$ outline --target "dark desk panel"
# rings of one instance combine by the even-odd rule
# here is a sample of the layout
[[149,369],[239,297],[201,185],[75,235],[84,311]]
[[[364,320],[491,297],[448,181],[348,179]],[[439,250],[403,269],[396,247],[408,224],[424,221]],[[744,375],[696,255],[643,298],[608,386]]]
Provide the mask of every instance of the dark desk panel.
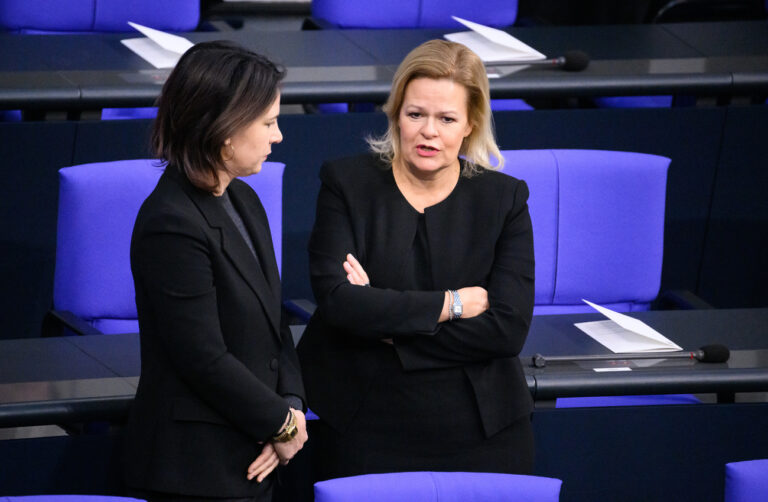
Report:
[[24,72],[0,71],[0,110],[22,108],[35,110],[40,109],[48,110],[53,109],[67,109],[80,107],[80,87],[57,72],[36,71]]
[[[3,341],[0,369],[0,384],[39,382],[115,377],[115,373],[97,359],[92,357],[70,342],[69,338],[51,338],[46,340],[36,339],[12,339]],[[0,398],[1,402],[8,402],[4,399]]]
[[140,365],[138,334],[113,337],[101,336],[11,340],[3,340],[0,344],[0,427],[62,423],[90,420],[123,420],[135,393]]
[[0,59],[0,71],[6,72],[25,71],[109,70],[114,69],[139,70],[147,67],[147,63],[119,42],[124,38],[136,38],[122,34],[64,35],[22,35],[6,33],[0,33],[0,47],[3,47],[3,55]]
[[[510,34],[549,57],[557,57],[570,50],[580,50],[589,54],[592,60],[609,59],[689,58],[703,56],[703,54],[658,25],[617,25],[615,26],[557,26],[535,27],[514,27],[507,30]],[[397,65],[411,49],[428,40],[442,38],[445,33],[464,31],[458,25],[456,30],[416,29],[368,30],[343,30],[344,35],[359,47],[369,53],[381,63]]]
[[[661,352],[658,359],[633,361],[622,360],[618,354],[615,361],[581,361],[552,363],[543,368],[533,368],[530,356],[538,353],[545,356],[568,355],[610,354],[609,350],[575,327],[574,323],[605,319],[599,314],[548,316],[534,317],[528,339],[522,351],[521,358],[528,376],[534,379],[536,387],[532,390],[535,400],[549,400],[562,397],[626,394],[712,393],[723,392],[751,392],[768,390],[768,309],[735,309],[731,310],[675,311],[653,311],[632,313],[633,317],[638,318],[687,350],[697,350],[700,346],[713,343],[725,344],[733,353],[729,362],[717,364],[681,359],[665,359]],[[631,371],[597,372],[593,368],[611,368],[629,367]]]
[[[503,78],[495,78],[490,80],[492,95],[496,98],[519,97],[527,98],[538,97],[689,93],[703,94],[729,92],[732,82],[731,69],[720,65],[711,68],[700,52],[659,26],[645,25],[624,26],[561,26],[514,28],[508,30],[511,34],[550,57],[557,57],[569,50],[578,49],[590,54],[591,62],[586,70],[579,72],[567,72],[558,69],[534,67],[523,69]],[[412,48],[427,40],[441,37],[447,30],[344,30],[345,35],[356,45],[369,53],[380,62],[396,66]]]
[[[546,401],[562,397],[617,395],[675,394],[686,393],[709,393],[760,392],[768,390],[768,350],[747,351],[732,351],[730,361],[721,364],[703,363],[692,360],[664,359],[662,354],[659,359],[634,361],[617,359],[613,361],[589,362],[551,363],[545,368],[528,368],[525,373],[535,381],[534,400]],[[597,372],[593,368],[618,368],[628,367],[632,371],[619,371]]]
[[107,336],[67,337],[71,344],[87,355],[99,361],[115,375],[129,378],[138,376],[140,369],[140,344],[138,334],[128,334],[115,337]]
[[380,64],[398,66],[410,50],[422,43],[432,39],[441,39],[445,33],[450,33],[450,30],[428,29],[392,29],[370,30],[354,29],[356,30],[341,30],[345,38],[372,57]]
[[130,379],[114,378],[98,378],[0,384],[0,427],[10,427],[74,423],[95,420],[123,421],[126,417],[130,405],[135,395],[138,381],[138,377]]
[[[632,317],[639,319],[679,345],[685,350],[695,350],[703,345],[717,343],[725,345],[732,350],[745,350],[768,349],[768,309],[713,309],[713,310],[673,311],[651,311],[630,313]],[[575,327],[573,323],[605,320],[604,315],[594,314],[534,316],[529,337],[521,353],[523,357],[539,353],[546,355],[565,355],[610,354],[609,350]]]
[[309,67],[358,66],[381,64],[364,51],[351,44],[341,31],[332,30],[326,31],[305,31],[261,32],[254,30],[241,30],[230,32],[189,34],[190,40],[197,42],[201,40],[211,40],[219,38],[227,38],[266,55],[275,61],[289,67],[300,66]]
[[[707,65],[699,59],[689,60],[635,60],[593,60],[587,69],[581,72],[566,72],[556,69],[526,69],[500,79],[491,79],[490,84],[493,98],[537,98],[635,95],[678,94],[713,95],[728,94],[734,92],[731,70],[706,71]],[[761,88],[768,85],[768,80],[761,77],[753,82]]]
[[589,54],[592,60],[621,59],[677,59],[703,56],[699,52],[670,34],[659,25],[650,25],[637,24],[633,25],[571,26],[553,26],[543,29],[539,27],[523,28],[513,28],[509,30],[512,35],[550,57],[556,57],[569,50],[580,50]]
[[[83,108],[152,106],[170,70],[154,68],[119,42],[123,39],[135,37],[131,34],[32,36],[0,34],[0,45],[5,49],[0,60],[0,109],[22,108]],[[393,69],[378,67],[376,60],[350,42],[339,31],[276,32],[234,31],[189,33],[185,36],[195,42],[226,38],[265,55],[289,68],[282,102],[295,103],[353,96],[356,100],[386,97]]]
[[[493,97],[553,97],[680,93],[706,95],[768,91],[768,63],[764,40],[766,36],[764,23],[698,23],[689,28],[651,25],[511,28],[514,35],[552,57],[573,49],[581,49],[591,54],[592,62],[585,71],[571,73],[551,69],[529,68],[490,82]],[[88,108],[107,106],[147,106],[153,103],[168,72],[155,70],[119,42],[126,34],[34,36],[0,34],[0,45],[8,48],[0,59],[0,109],[25,107]],[[425,40],[441,37],[445,30],[378,30],[259,32],[252,29],[228,32],[190,33],[187,37],[196,42],[226,37],[271,57],[289,68],[282,100],[288,103],[332,101],[385,101],[394,68],[411,49]],[[72,87],[80,92],[79,101],[50,102],[62,89],[73,91]],[[28,72],[49,72],[54,75],[47,79],[24,74]],[[739,33],[738,43],[724,43],[733,39],[733,33]],[[715,50],[710,47],[724,47],[729,50]],[[39,93],[45,105],[36,99]]]
[[[746,391],[768,391],[768,309],[740,309],[736,310],[646,312],[634,314],[685,348],[695,348],[714,339],[728,344],[733,348],[749,349],[735,352],[732,361],[721,364],[663,361],[647,368],[635,367],[632,372],[598,373],[593,371],[594,364],[571,363],[552,365],[542,369],[532,368],[528,356],[537,352],[548,354],[583,354],[606,353],[606,349],[576,328],[572,323],[602,318],[597,314],[535,317],[522,357],[529,387],[536,400],[547,400],[563,396],[691,392]],[[140,370],[138,334],[129,334],[0,341],[0,367],[6,368],[0,375],[0,426],[14,426],[97,419],[120,419],[124,417],[133,398]]]
[[[71,35],[19,35],[0,33],[0,45],[4,50],[0,62],[0,71],[136,71],[154,68],[119,41],[125,39],[142,37],[137,33],[114,33]],[[261,32],[253,30],[187,33],[182,36],[194,42],[228,39],[268,56],[276,62],[289,66],[306,66],[373,65],[377,62],[366,53],[353,45],[338,31],[307,31]]]
[[768,55],[768,22],[762,21],[749,21],[743,22],[684,23],[659,25],[668,32],[697,51],[703,56],[718,56],[725,57],[735,55],[746,55],[763,56]]
[[[590,55],[591,64],[584,72],[570,73],[560,70],[533,67],[519,71],[504,78],[490,80],[493,97],[543,97],[686,93],[703,94],[718,94],[726,92],[750,92],[757,88],[768,89],[768,44],[763,40],[768,34],[768,28],[761,22],[741,23],[694,23],[694,29],[672,32],[664,25],[560,26],[510,28],[508,32],[550,57],[556,57],[570,50],[580,49]],[[345,36],[382,63],[397,65],[412,48],[427,40],[441,37],[447,30],[344,30]],[[744,74],[744,88],[732,88],[734,72]],[[711,51],[707,44],[718,47],[728,46],[730,50]],[[728,44],[734,37],[737,32],[740,44]]]

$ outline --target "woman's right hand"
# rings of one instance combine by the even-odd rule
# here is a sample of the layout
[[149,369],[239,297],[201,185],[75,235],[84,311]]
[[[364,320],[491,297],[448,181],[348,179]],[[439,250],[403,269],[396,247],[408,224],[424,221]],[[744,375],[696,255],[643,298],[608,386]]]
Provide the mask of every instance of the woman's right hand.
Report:
[[[463,306],[463,310],[461,319],[466,319],[478,316],[489,309],[488,293],[483,287],[476,286],[474,287],[468,287],[457,290]],[[451,294],[446,291],[443,309],[438,322],[444,322],[450,320]]]
[[296,420],[296,425],[298,430],[296,435],[289,441],[283,442],[271,442],[280,460],[280,464],[285,465],[300,451],[308,438],[306,426],[306,421],[304,413],[298,410],[292,409],[294,415]]

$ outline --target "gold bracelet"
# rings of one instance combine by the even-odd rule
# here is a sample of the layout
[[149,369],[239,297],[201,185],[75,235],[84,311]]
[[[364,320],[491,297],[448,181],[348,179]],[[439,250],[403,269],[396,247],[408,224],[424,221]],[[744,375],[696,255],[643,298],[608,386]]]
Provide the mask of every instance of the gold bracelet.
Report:
[[289,418],[287,423],[281,430],[277,435],[273,436],[272,441],[279,442],[287,442],[293,439],[296,435],[298,431],[297,423],[295,415],[292,410],[289,410]]

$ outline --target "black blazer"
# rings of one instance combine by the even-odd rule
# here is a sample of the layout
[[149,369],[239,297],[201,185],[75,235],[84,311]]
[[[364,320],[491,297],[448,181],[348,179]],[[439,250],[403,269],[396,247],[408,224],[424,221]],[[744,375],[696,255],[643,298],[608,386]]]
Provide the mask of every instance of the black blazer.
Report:
[[[534,263],[532,229],[527,206],[528,189],[524,182],[500,173],[485,170],[471,178],[461,177],[453,192],[442,202],[425,210],[434,291],[404,291],[400,284],[401,262],[411,248],[417,228],[418,214],[398,190],[391,170],[371,154],[325,163],[320,172],[322,186],[318,197],[316,219],[309,246],[311,281],[318,306],[298,347],[310,408],[340,432],[349,425],[387,347],[379,339],[392,337],[402,366],[407,371],[462,366],[473,387],[486,434],[490,436],[532,410],[532,401],[517,354],[523,346],[532,316],[534,297]],[[437,324],[446,290],[479,285],[488,290],[490,309],[478,317]],[[342,267],[347,252],[354,253],[370,277],[371,288],[349,285]]]
[[269,481],[261,485],[246,479],[247,467],[261,452],[261,444],[282,427],[289,407],[282,395],[304,396],[298,362],[289,329],[281,324],[281,288],[266,214],[255,192],[241,180],[232,180],[227,190],[248,231],[260,259],[256,259],[222,205],[212,194],[195,188],[186,178],[170,166],[140,209],[134,228],[131,246],[131,263],[134,279],[140,331],[142,368],[138,389],[126,433],[126,483],[133,488],[207,497],[251,497],[268,490]]

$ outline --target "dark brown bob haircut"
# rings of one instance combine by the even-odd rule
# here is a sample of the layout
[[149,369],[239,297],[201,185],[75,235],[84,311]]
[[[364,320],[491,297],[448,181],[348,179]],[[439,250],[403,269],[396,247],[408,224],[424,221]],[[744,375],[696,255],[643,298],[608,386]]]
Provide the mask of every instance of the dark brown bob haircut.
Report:
[[211,192],[219,185],[218,171],[226,169],[221,153],[225,140],[266,112],[277,96],[284,71],[265,57],[226,40],[197,43],[182,56],[165,83],[157,102],[158,110],[152,133],[152,147],[157,157],[168,163],[167,168],[182,171],[194,186]]

